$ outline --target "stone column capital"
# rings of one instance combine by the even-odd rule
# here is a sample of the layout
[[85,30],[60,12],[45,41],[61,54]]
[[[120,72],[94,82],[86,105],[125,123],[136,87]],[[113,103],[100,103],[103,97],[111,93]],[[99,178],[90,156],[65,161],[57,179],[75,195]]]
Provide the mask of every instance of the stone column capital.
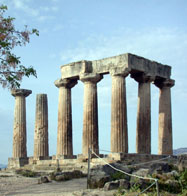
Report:
[[25,97],[29,96],[32,92],[31,90],[23,89],[12,89],[11,92],[12,96],[16,97],[17,96],[21,96]]
[[72,88],[73,87],[77,84],[77,80],[73,79],[64,79],[60,78],[62,79],[57,79],[54,83],[56,87],[60,88],[61,87]]
[[94,73],[83,73],[85,74],[80,74],[79,76],[80,80],[84,83],[87,82],[96,83],[100,81],[103,77],[102,75]]
[[159,88],[168,87],[170,88],[174,86],[175,84],[175,80],[171,79],[162,79],[158,80],[155,80],[154,84]]
[[155,80],[155,76],[150,75],[146,73],[133,73],[132,72],[131,77],[135,79],[134,80],[140,83],[144,83],[151,82]]
[[125,67],[126,68],[122,67],[114,67],[110,69],[110,75],[113,76],[118,76],[127,77],[130,71],[130,69]]

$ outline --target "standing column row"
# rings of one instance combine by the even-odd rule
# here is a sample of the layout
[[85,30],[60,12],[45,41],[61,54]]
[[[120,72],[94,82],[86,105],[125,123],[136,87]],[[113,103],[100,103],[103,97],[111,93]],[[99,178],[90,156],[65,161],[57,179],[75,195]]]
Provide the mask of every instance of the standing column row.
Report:
[[27,150],[26,141],[27,143],[26,134],[26,99],[24,99],[32,93],[32,91],[31,90],[21,89],[15,89],[11,91],[11,93],[15,98],[14,120],[13,139],[13,153],[12,157],[15,158],[26,158],[27,156]]
[[155,79],[152,77],[143,73],[139,73],[141,74],[130,75],[138,82],[138,100],[137,119],[136,138],[136,152],[142,154],[151,154],[151,98],[150,83]]
[[59,96],[58,115],[58,124],[57,143],[57,157],[60,156],[64,155],[71,156],[73,155],[73,147],[72,128],[72,115],[71,96],[71,88],[77,84],[77,80],[64,79],[60,79],[55,81],[55,85],[59,88]]
[[83,156],[88,156],[88,149],[90,148],[97,154],[99,154],[99,145],[98,141],[99,137],[98,132],[98,109],[97,90],[97,83],[103,78],[101,75],[97,74],[82,74],[80,75],[80,79],[84,84],[84,97],[83,116],[83,129],[82,148],[82,152]]
[[129,76],[128,75],[128,72],[118,73],[116,71],[112,70],[110,73],[112,78],[112,88],[111,107],[111,152],[115,152],[119,153],[120,152],[124,153],[128,153],[128,136],[127,119],[127,115],[126,96],[126,86],[125,77]]
[[34,143],[34,158],[37,159],[43,157],[41,158],[46,158],[49,156],[48,137],[48,107],[47,94],[37,94],[36,99],[36,109],[35,120],[35,124]]
[[[136,149],[137,153],[146,154],[151,154],[151,99],[150,84],[154,79],[154,84],[160,89],[159,106],[159,137],[158,154],[172,154],[172,125],[171,102],[171,93],[170,89],[174,84],[174,80],[166,79],[154,78],[143,73],[130,74],[138,83],[138,104],[137,119],[136,142]],[[122,72],[111,71],[112,83],[111,121],[111,151],[119,153],[128,153],[127,109],[126,102],[126,88],[125,79],[129,73],[124,71]],[[84,84],[84,100],[83,123],[83,133],[82,152],[83,156],[88,156],[88,149],[91,148],[95,153],[99,154],[99,145],[98,141],[99,137],[98,130],[98,110],[97,87],[97,83],[104,77],[99,74],[81,74],[80,79]],[[69,156],[73,156],[72,131],[72,119],[71,96],[71,88],[77,84],[77,80],[67,79],[61,79],[54,82],[59,89],[58,129],[57,144],[57,157],[65,155]],[[14,89],[11,92],[15,99],[14,123],[13,144],[13,158],[27,158],[26,135],[26,109],[25,98],[33,92],[25,89]],[[47,94],[38,94],[36,101],[36,117],[34,143],[34,158],[45,157],[49,157],[48,140],[48,119]]]
[[173,154],[173,150],[172,133],[172,120],[171,101],[171,87],[173,87],[175,83],[175,81],[171,79],[167,79],[163,80],[157,80],[154,82],[157,87],[159,87],[160,92],[159,99],[159,135],[158,142],[159,140],[158,147],[158,154]]

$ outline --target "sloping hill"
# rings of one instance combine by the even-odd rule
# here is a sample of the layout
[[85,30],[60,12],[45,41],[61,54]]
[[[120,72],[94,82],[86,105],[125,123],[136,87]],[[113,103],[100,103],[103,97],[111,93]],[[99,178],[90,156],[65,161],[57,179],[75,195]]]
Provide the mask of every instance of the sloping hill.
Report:
[[176,155],[183,154],[187,154],[187,148],[179,148],[174,150],[173,149],[173,154]]

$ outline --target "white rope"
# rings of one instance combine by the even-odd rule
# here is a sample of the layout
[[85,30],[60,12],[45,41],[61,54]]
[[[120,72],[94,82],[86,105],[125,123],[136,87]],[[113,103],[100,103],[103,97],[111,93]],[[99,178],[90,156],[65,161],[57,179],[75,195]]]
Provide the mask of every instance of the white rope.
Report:
[[171,156],[170,156],[160,159],[146,162],[142,163],[132,164],[129,166],[136,166],[150,163],[155,162],[159,162],[159,161],[171,158]]
[[113,153],[111,151],[107,150],[97,149],[100,151],[104,152],[108,152]]
[[[171,158],[170,154],[169,156],[159,159],[155,160],[142,163],[132,164],[129,165],[132,166],[136,166],[140,165],[147,164],[154,162],[158,162],[163,160]],[[106,150],[98,149],[101,151],[105,152],[109,152],[113,153],[113,152]]]
[[[154,181],[150,186],[145,189],[140,193],[137,195],[137,196],[143,193],[153,186],[153,185],[158,183],[158,179],[154,178],[151,178],[139,176],[132,174],[130,174],[122,170],[116,168],[107,162],[105,161],[100,157],[91,149],[91,151],[95,156],[101,160],[106,164],[115,170],[125,174],[129,176],[138,178],[148,180],[153,180]],[[159,195],[158,192],[157,195]]]
[[155,184],[157,183],[155,182],[154,181],[151,185],[141,192],[136,195],[137,196],[138,196],[145,192]]
[[122,170],[116,168],[107,162],[105,161],[100,157],[92,150],[91,150],[94,155],[101,160],[106,164],[108,165],[115,170],[123,173],[129,176],[138,178],[143,179],[157,181],[157,179],[153,178],[139,176],[132,174],[130,174]]

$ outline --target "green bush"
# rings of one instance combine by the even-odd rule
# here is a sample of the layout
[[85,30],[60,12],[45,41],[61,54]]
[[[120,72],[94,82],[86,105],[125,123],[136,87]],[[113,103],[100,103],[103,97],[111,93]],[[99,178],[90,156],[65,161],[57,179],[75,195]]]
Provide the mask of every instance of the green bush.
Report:
[[187,169],[186,169],[182,172],[181,172],[178,180],[181,186],[182,192],[183,195],[186,196],[187,194]]
[[39,175],[35,172],[30,170],[26,170],[20,169],[18,170],[16,170],[16,174],[19,174],[26,177],[35,177]]
[[121,179],[125,179],[130,178],[128,176],[121,172],[116,172],[113,174],[111,174],[111,177],[112,181],[118,180]]

